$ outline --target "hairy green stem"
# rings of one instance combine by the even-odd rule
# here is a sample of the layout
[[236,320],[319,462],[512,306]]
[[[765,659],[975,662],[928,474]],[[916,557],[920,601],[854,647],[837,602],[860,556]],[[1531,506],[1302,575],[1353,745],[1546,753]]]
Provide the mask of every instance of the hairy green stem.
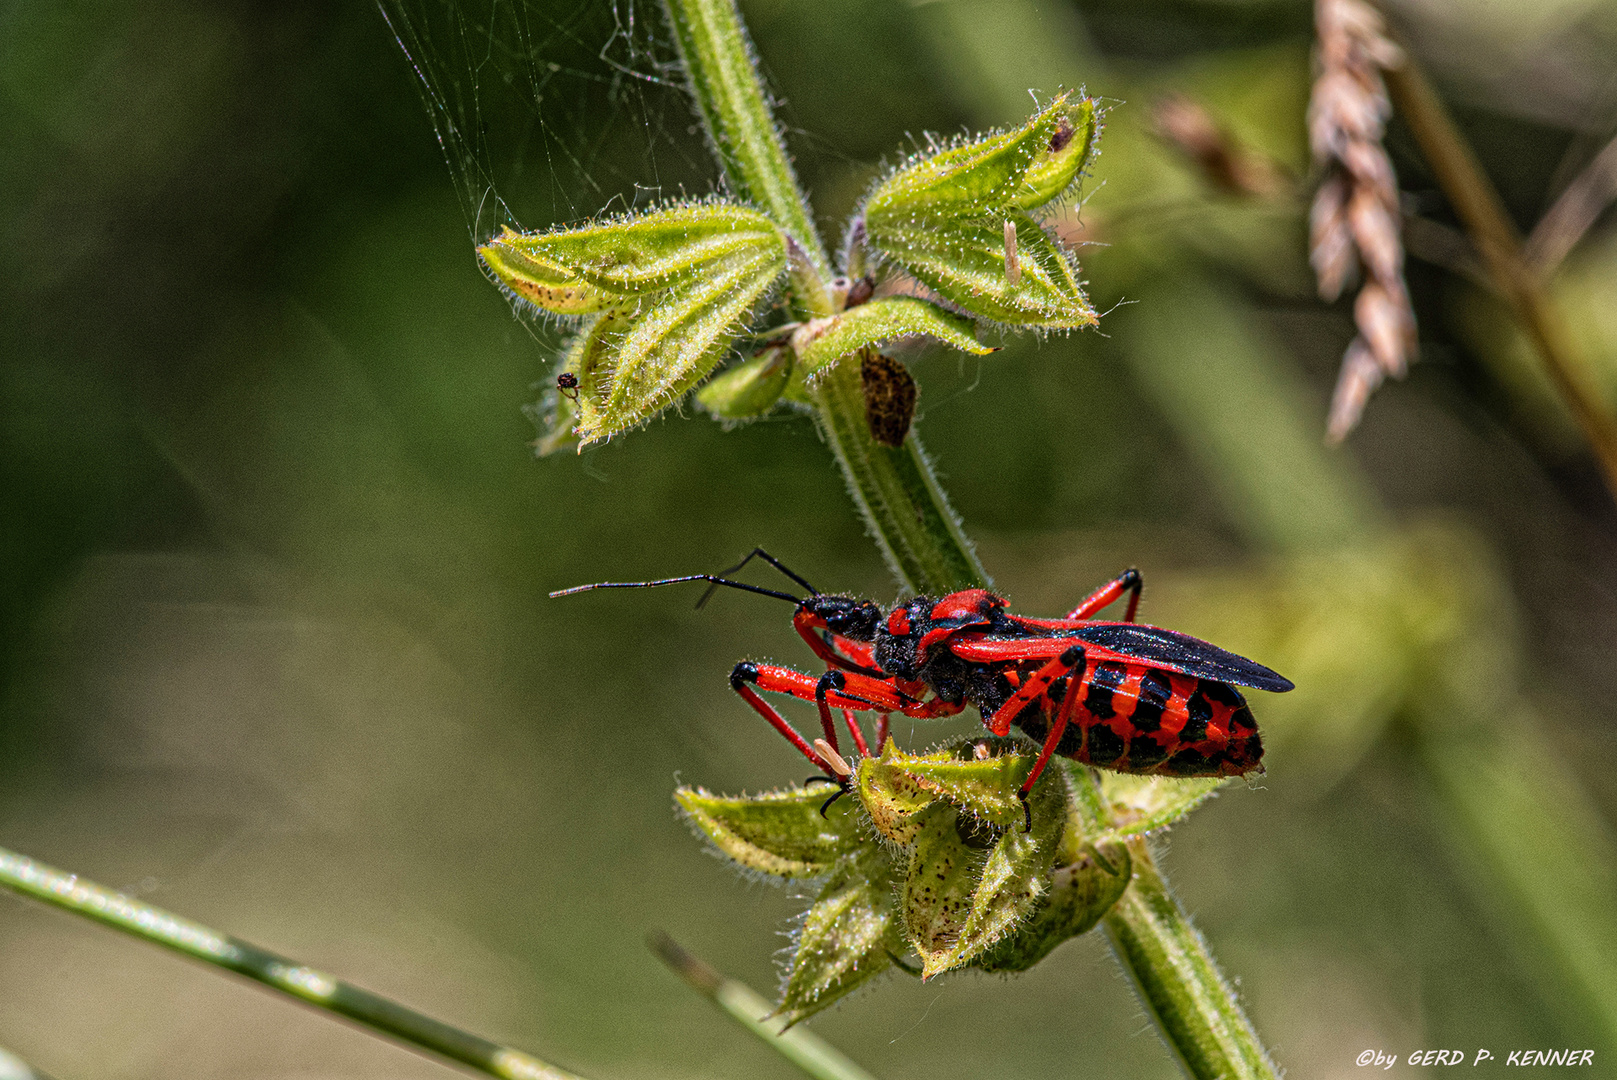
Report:
[[[767,92],[757,72],[751,45],[733,0],[667,0],[665,5],[693,96],[732,191],[770,214],[801,246],[814,270],[824,277],[830,274],[830,263],[813,222],[812,211],[799,186],[770,107]],[[830,310],[813,311],[814,315],[828,315]]]
[[964,588],[986,586],[989,580],[934,474],[914,429],[900,449],[881,446],[871,438],[864,414],[863,390],[858,365],[848,358],[824,375],[817,387],[819,427],[841,465],[851,493],[890,567],[909,590],[938,596]]
[[1127,843],[1135,872],[1129,888],[1103,922],[1117,955],[1122,959],[1165,1039],[1178,1056],[1188,1075],[1198,1080],[1277,1080],[1279,1075],[1237,999],[1233,989],[1221,973],[1206,944],[1171,894],[1144,838],[1136,836]]
[[90,882],[0,848],[0,886],[88,918],[221,969],[231,971],[309,1005],[347,1019],[416,1050],[507,1080],[579,1080],[574,1075],[530,1056],[453,1027],[383,997],[351,985],[301,963],[280,956]]
[[776,1008],[742,982],[724,975],[682,947],[665,933],[652,934],[648,942],[651,949],[675,974],[806,1074],[819,1080],[873,1080],[871,1075],[828,1043],[804,1027],[788,1028],[784,1021],[774,1015]]
[[[807,202],[797,182],[770,108],[768,95],[755,67],[750,44],[733,0],[664,0],[692,91],[732,191],[765,209],[797,240],[806,257],[792,268],[794,303],[804,315],[827,316],[825,278],[830,265]],[[817,417],[822,434],[839,462],[853,498],[894,573],[907,590],[937,594],[986,584],[988,579],[933,472],[914,430],[901,449],[878,446],[868,434],[858,368],[846,359],[821,378],[816,387]]]

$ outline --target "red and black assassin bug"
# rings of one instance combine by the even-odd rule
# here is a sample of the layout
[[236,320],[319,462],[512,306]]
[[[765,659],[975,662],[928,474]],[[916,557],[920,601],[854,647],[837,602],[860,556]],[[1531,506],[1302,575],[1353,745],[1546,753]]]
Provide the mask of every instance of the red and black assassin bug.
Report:
[[[1262,745],[1255,721],[1237,686],[1280,692],[1293,690],[1293,683],[1264,666],[1187,635],[1134,621],[1143,582],[1137,570],[1127,569],[1058,620],[1012,615],[1004,598],[980,588],[937,597],[918,596],[885,611],[874,603],[819,591],[760,548],[720,575],[699,574],[645,582],[607,582],[560,590],[552,598],[600,588],[643,588],[692,581],[711,583],[698,606],[720,585],[779,598],[796,604],[793,626],[828,669],[818,677],[781,666],[742,661],[731,671],[731,687],[815,765],[846,790],[850,768],[841,757],[831,709],[841,710],[859,753],[869,752],[854,712],[879,713],[877,746],[883,744],[890,712],[916,718],[947,717],[973,705],[992,734],[1006,737],[1014,724],[1043,747],[1019,794],[1026,812],[1028,793],[1053,754],[1119,772],[1183,777],[1234,776],[1261,770]],[[817,703],[824,733],[812,746],[753,687]],[[728,578],[757,556],[809,592],[802,598]],[[1124,620],[1107,622],[1091,616],[1128,594]]]

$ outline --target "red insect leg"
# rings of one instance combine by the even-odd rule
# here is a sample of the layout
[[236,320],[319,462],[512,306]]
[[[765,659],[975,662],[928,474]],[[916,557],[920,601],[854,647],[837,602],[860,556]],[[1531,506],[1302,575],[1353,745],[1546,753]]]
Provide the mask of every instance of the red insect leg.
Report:
[[1068,620],[1087,619],[1119,598],[1127,591],[1130,595],[1124,622],[1134,622],[1143,582],[1137,569],[1130,568],[1116,578],[1093,593],[1063,618]]
[[[1042,774],[1060,742],[1071,719],[1077,711],[1080,697],[1077,681],[1069,682],[1067,692],[1047,735],[1035,764],[1018,792],[1018,797],[1027,816],[1027,828],[1031,830],[1031,813],[1028,796],[1037,780]],[[1075,671],[1082,660],[1081,656],[1071,669]]]
[[[922,701],[903,693],[889,681],[849,672],[833,671],[819,678],[784,667],[742,661],[732,670],[731,685],[743,698],[817,767],[832,772],[824,758],[771,706],[747,684],[754,684],[763,691],[788,694],[801,700],[815,702],[822,710],[822,724],[826,727],[827,741],[835,750],[836,742],[829,713],[832,708],[857,712],[876,711],[884,714],[895,711],[918,718],[934,718],[955,715],[965,708],[964,702],[950,702],[937,699]],[[884,717],[881,727],[884,736],[886,724]]]
[[869,756],[869,751],[861,728],[857,721],[853,710],[843,709],[842,713],[850,734],[861,756]]
[[1082,647],[1073,645],[1028,676],[1016,690],[994,713],[985,723],[992,733],[1000,737],[1008,735],[1013,722],[1023,709],[1046,696],[1050,685],[1084,661],[1085,653]]
[[737,671],[732,674],[731,686],[744,700],[820,770],[828,775],[833,773],[831,767],[785,719],[776,709],[758,695],[746,682],[738,665]]

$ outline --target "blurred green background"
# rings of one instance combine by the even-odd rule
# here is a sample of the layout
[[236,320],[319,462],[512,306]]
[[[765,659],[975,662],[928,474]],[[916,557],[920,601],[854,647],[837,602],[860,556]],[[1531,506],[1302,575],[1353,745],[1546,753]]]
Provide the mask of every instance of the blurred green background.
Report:
[[[583,457],[533,460],[524,406],[547,375],[555,336],[519,321],[479,273],[471,247],[504,213],[530,229],[715,187],[655,4],[574,0],[452,12],[427,4],[362,5],[9,0],[0,24],[0,842],[597,1077],[789,1077],[792,1071],[663,971],[642,942],[657,927],[767,993],[798,901],[705,855],[670,807],[676,781],[740,792],[800,779],[804,764],[724,686],[736,658],[806,662],[780,604],[727,594],[699,613],[680,591],[545,599],[547,591],[590,580],[714,570],[761,543],[822,587],[892,600],[896,592],[809,421],[784,415],[734,431],[677,415]],[[988,359],[916,353],[924,438],[997,583],[1022,611],[1055,614],[1127,564],[1145,572],[1144,618],[1206,635],[1283,670],[1301,690],[1254,702],[1272,748],[1263,783],[1229,790],[1172,834],[1164,864],[1289,1076],[1354,1076],[1360,1050],[1595,1045],[1612,1062],[1611,1022],[1565,934],[1610,933],[1609,822],[1617,807],[1617,511],[1496,301],[1453,269],[1410,260],[1424,356],[1407,381],[1381,390],[1345,450],[1318,441],[1351,313],[1313,299],[1301,194],[1247,202],[1216,191],[1149,130],[1156,95],[1189,93],[1242,143],[1304,178],[1311,9],[1291,1],[747,0],[742,5],[828,235],[887,161],[922,135],[1016,121],[1031,108],[1024,89],[1081,84],[1114,103],[1085,207],[1066,221],[1101,309],[1101,332],[1009,344]],[[0,1042],[57,1077],[433,1077],[448,1070],[224,977],[39,906],[0,895]],[[1104,943],[1091,934],[1019,978],[890,979],[812,1024],[880,1077],[1177,1075]],[[1415,3],[1395,9],[1524,230],[1617,129],[1617,6],[1592,1]],[[1577,248],[1552,287],[1609,399],[1617,396],[1617,237],[1607,222]],[[1563,840],[1586,879],[1540,884],[1588,917],[1569,932],[1507,881]],[[1442,226],[1455,220],[1396,121],[1388,140],[1413,212]],[[1540,807],[1503,807],[1458,745],[1491,746]],[[399,31],[458,125],[443,157]],[[895,727],[915,747],[952,729]]]

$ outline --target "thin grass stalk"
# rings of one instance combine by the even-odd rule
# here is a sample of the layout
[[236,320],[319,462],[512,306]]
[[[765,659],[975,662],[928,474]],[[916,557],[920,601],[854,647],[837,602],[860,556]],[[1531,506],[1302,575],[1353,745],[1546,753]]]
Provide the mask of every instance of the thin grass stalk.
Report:
[[52,1080],[49,1076],[31,1067],[28,1063],[0,1047],[0,1080]]
[[716,970],[663,933],[652,934],[648,944],[654,954],[688,985],[704,996],[770,1047],[815,1080],[875,1080],[870,1074],[823,1039],[801,1026],[788,1028],[783,1020],[775,1016],[775,1007],[745,984]]
[[575,1075],[522,1052],[455,1028],[382,996],[354,986],[311,967],[260,948],[5,849],[0,849],[0,886],[111,927],[209,965],[238,974],[307,1005],[341,1017],[414,1050],[506,1080],[580,1080]]

